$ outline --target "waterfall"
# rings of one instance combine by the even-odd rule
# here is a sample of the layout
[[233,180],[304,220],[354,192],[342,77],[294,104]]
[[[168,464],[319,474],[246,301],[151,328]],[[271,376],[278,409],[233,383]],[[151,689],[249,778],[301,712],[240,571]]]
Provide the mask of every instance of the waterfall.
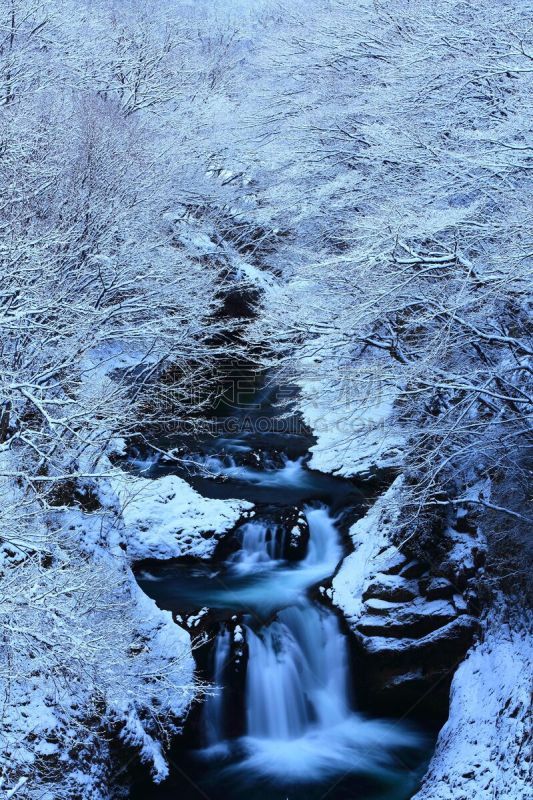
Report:
[[[246,735],[235,743],[240,759],[225,769],[228,774],[238,773],[242,781],[254,776],[283,784],[319,781],[333,775],[372,771],[376,776],[394,773],[394,750],[401,747],[418,747],[421,740],[407,729],[378,720],[368,720],[353,710],[350,701],[350,676],[347,643],[335,613],[307,597],[307,589],[333,573],[342,555],[340,542],[334,519],[325,507],[303,509],[310,529],[306,557],[291,567],[281,560],[283,551],[277,525],[256,519],[241,527],[241,550],[230,559],[231,568],[243,571],[247,582],[253,578],[252,586],[247,583],[231,592],[232,607],[247,610],[243,624],[248,653],[245,684]],[[228,754],[230,742],[224,742],[225,714],[232,711],[224,702],[223,692],[209,698],[206,704],[207,757],[216,752]],[[222,686],[230,647],[230,635],[225,626],[217,638],[214,655],[214,682]]]
[[330,515],[327,508],[323,507],[316,508],[305,508],[305,514],[309,529],[309,540],[307,554],[302,564],[303,568],[319,566],[323,577],[331,575],[342,558],[342,551],[334,519]]
[[[248,646],[248,661],[246,683],[247,733],[253,737],[280,739],[292,739],[303,736],[312,726],[336,724],[349,714],[348,689],[348,663],[345,640],[333,613],[306,599],[305,588],[333,571],[341,556],[338,533],[326,507],[304,509],[310,533],[307,555],[292,571],[277,572],[294,591],[288,596],[293,604],[282,608],[271,623],[258,629],[250,615],[245,620],[246,641]],[[233,566],[244,572],[278,565],[283,555],[283,536],[278,534],[278,525],[254,519],[241,527],[241,549],[229,559]],[[206,707],[206,721],[211,745],[223,731],[223,697],[221,692],[209,698]],[[214,655],[214,683],[223,686],[224,666],[228,657],[230,642],[229,632],[225,627],[217,638]],[[271,594],[272,584],[266,583],[265,591]]]
[[224,740],[224,672],[229,659],[231,638],[229,630],[223,628],[216,638],[213,661],[213,669],[214,693],[208,697],[204,709],[204,718],[207,743],[212,746]]
[[264,566],[275,566],[276,562],[283,558],[285,543],[284,534],[279,532],[277,525],[259,521],[251,521],[241,526],[241,549],[231,558],[231,562],[236,565],[242,571],[249,571],[259,565]]
[[[334,614],[307,600],[302,593],[295,604],[281,610],[273,623],[255,632],[250,619],[245,626],[247,643],[249,649],[246,694],[248,732],[250,736],[277,739],[289,739],[301,736],[313,725],[337,723],[349,713],[347,689],[348,664],[345,641]],[[305,509],[310,534],[307,554],[299,566],[300,574],[304,576],[304,584],[333,571],[341,556],[337,530],[326,508]],[[276,552],[271,539],[267,539],[267,526],[249,522],[243,541],[243,554],[246,559],[259,558],[273,558]]]
[[[194,722],[190,730],[195,749],[182,751],[183,776],[192,773],[195,796],[211,797],[215,800],[256,798],[301,800],[328,795],[338,798],[368,796],[366,785],[385,787],[380,800],[406,800],[405,785],[414,785],[408,760],[421,750],[422,738],[402,722],[370,719],[353,708],[348,643],[337,614],[312,595],[319,585],[333,576],[344,554],[334,512],[358,508],[364,496],[351,482],[308,469],[297,445],[283,456],[270,434],[261,439],[261,449],[253,448],[254,439],[247,434],[219,437],[199,451],[179,460],[203,495],[219,499],[243,498],[254,502],[254,516],[245,519],[226,542],[232,547],[236,539],[240,547],[223,561],[174,564],[165,569],[151,567],[142,573],[142,587],[164,607],[192,616],[187,627],[194,633],[196,618],[204,620],[197,630],[202,644],[214,632],[210,653],[209,678],[214,687],[203,705],[200,730]],[[306,519],[309,535],[303,556],[302,514]],[[189,795],[182,783],[167,796]],[[163,467],[138,461],[137,469]],[[296,536],[294,510],[299,512],[297,526],[302,538]]]
[[279,622],[274,622],[258,635],[247,625],[245,629],[249,650],[246,693],[247,719],[247,731],[249,735],[277,739],[294,738],[302,734],[308,722],[309,715],[305,695],[300,685],[300,673],[303,667],[302,651],[286,626]]
[[154,468],[160,461],[160,453],[150,453],[143,456],[137,447],[135,449],[133,454],[129,459],[129,464],[134,468],[137,473],[139,473],[145,477],[148,477]]
[[290,607],[280,612],[277,619],[258,634],[246,625],[246,634],[249,650],[246,695],[248,734],[254,737],[276,739],[293,739],[302,736],[314,726],[337,724],[349,714],[346,646],[336,618],[333,614],[310,602],[302,600],[299,605]]

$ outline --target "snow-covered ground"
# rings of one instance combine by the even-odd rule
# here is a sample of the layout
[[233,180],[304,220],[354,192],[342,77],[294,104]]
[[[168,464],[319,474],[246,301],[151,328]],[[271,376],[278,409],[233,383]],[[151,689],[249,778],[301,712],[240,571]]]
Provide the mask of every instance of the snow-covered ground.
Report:
[[525,800],[531,796],[531,678],[531,627],[514,627],[493,613],[486,622],[482,640],[472,648],[456,672],[452,682],[449,719],[440,732],[435,753],[421,788],[413,800],[518,800]]
[[310,466],[314,469],[346,477],[366,474],[377,469],[397,467],[401,464],[404,438],[398,427],[388,423],[394,412],[394,403],[398,393],[393,387],[381,384],[374,395],[360,394],[362,388],[348,370],[344,375],[341,369],[337,383],[332,383],[330,378],[320,378],[320,363],[313,363],[313,359],[307,359],[310,367],[306,375],[304,359],[304,376],[297,380],[300,389],[299,408],[306,422],[312,430],[317,439],[317,444],[310,448],[312,455]]

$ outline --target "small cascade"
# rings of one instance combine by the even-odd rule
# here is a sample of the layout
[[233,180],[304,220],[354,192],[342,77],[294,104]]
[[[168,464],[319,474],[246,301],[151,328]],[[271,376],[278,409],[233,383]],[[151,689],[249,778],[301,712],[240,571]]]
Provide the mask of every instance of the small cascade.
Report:
[[202,455],[199,454],[182,459],[182,464],[193,474],[199,474],[214,478],[219,477],[229,477],[239,468],[236,463],[234,456],[230,455],[221,456],[215,455]]
[[204,707],[204,717],[206,738],[208,745],[214,745],[222,741],[225,734],[224,727],[224,674],[229,659],[231,640],[230,632],[224,627],[216,638],[213,660],[213,671],[214,693],[208,697]]
[[313,483],[311,475],[304,467],[304,458],[302,457],[292,460],[288,458],[283,458],[283,466],[279,466],[273,461],[265,463],[261,469],[246,465],[239,465],[232,454],[224,455],[198,455],[182,460],[182,464],[188,468],[193,474],[199,474],[207,477],[220,478],[253,485],[272,488],[311,487]]
[[293,460],[285,459],[282,467],[274,467],[270,469],[262,470],[257,470],[250,467],[236,467],[226,472],[227,476],[237,480],[257,485],[274,489],[279,488],[303,487],[312,485],[312,480],[309,472],[305,470],[303,463],[304,459],[303,457]]
[[321,506],[317,508],[305,508],[305,514],[309,528],[309,536],[308,551],[302,565],[304,568],[320,566],[325,578],[333,572],[342,557],[342,550],[334,520],[326,507]]
[[149,477],[151,473],[158,464],[160,460],[160,453],[151,453],[144,455],[136,448],[128,462],[133,469],[144,477]]
[[258,520],[246,523],[241,528],[241,549],[231,557],[231,561],[237,568],[244,572],[253,570],[259,566],[263,568],[275,566],[284,556],[285,540],[284,533],[278,529],[277,525]]

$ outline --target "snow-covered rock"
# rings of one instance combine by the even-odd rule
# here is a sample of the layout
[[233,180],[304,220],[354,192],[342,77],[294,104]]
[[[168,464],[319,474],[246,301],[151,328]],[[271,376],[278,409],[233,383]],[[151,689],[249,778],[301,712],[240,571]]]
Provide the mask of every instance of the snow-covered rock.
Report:
[[183,556],[193,556],[206,559],[211,556],[221,535],[235,526],[242,514],[253,506],[250,502],[238,500],[205,499],[182,479],[172,474],[155,480],[132,476],[118,471],[111,481],[111,487],[117,498],[119,511],[124,528],[123,536],[127,554],[131,561],[152,558],[165,559]]
[[409,580],[401,575],[386,573],[388,574],[381,574],[374,580],[367,584],[363,594],[363,599],[372,598],[378,598],[380,601],[394,603],[403,602],[415,599],[418,594],[418,584],[413,580]]
[[369,510],[365,517],[355,523],[350,531],[354,551],[346,557],[332,583],[332,600],[343,611],[361,652],[361,679],[365,686],[365,694],[386,711],[393,707],[406,712],[413,704],[426,697],[428,706],[440,713],[445,709],[450,675],[456,662],[468,649],[478,624],[470,609],[467,581],[484,541],[478,532],[460,534],[452,528],[446,532],[445,543],[448,548],[442,564],[413,559],[394,544],[401,522],[404,479],[401,475]]
[[384,495],[372,506],[366,515],[352,526],[350,534],[354,550],[343,561],[332,583],[334,603],[341,609],[350,624],[354,625],[364,611],[363,594],[366,582],[383,568],[393,563],[404,564],[408,560],[392,544],[392,534],[400,513],[400,501],[404,480],[400,475],[394,482]]
[[405,603],[389,603],[384,607],[384,601],[376,600],[370,600],[365,603],[365,613],[358,622],[357,629],[366,636],[385,636],[401,638],[418,638],[452,621],[457,615],[457,610],[452,603],[442,600],[426,601],[418,597],[416,600]]

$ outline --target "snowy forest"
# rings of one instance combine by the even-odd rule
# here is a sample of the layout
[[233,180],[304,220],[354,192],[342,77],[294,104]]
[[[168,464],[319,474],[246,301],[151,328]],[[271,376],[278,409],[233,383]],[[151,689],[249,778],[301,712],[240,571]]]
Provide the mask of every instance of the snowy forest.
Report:
[[0,0],[0,798],[33,800],[526,800],[531,790],[531,511],[529,505],[533,343],[531,334],[533,6],[523,0]]

